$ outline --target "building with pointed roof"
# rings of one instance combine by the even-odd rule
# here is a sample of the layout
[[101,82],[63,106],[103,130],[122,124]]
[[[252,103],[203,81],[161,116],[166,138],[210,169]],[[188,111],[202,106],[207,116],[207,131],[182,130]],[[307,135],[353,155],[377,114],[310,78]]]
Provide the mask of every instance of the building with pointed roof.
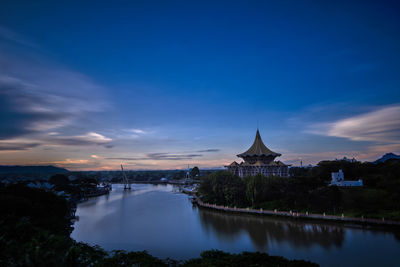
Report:
[[282,156],[281,154],[274,152],[265,146],[262,140],[258,129],[257,128],[256,136],[254,141],[251,147],[246,151],[242,153],[237,155],[245,161],[238,163],[235,161],[226,167],[228,171],[232,173],[241,177],[252,175],[261,174],[265,176],[275,176],[288,177],[288,165],[286,165],[280,161],[274,161],[276,157]]

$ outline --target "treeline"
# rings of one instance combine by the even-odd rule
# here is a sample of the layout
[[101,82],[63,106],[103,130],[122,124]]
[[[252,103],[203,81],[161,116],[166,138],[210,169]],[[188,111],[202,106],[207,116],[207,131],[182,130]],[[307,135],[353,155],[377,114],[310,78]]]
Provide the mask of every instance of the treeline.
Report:
[[69,237],[71,231],[69,218],[70,208],[66,200],[50,192],[19,185],[4,186],[0,184],[0,266],[105,266],[240,266],[316,266],[316,264],[299,260],[288,260],[281,257],[270,256],[264,253],[252,253],[244,252],[240,254],[231,254],[220,251],[206,251],[202,253],[200,258],[192,259],[185,261],[179,261],[168,259],[163,260],[152,256],[145,251],[131,252],[120,250],[109,252],[98,247],[75,241]]
[[[162,178],[166,178],[169,180],[176,180],[185,179],[186,177],[187,170],[151,170],[141,171],[125,170],[125,174],[130,181],[157,181]],[[113,183],[119,183],[123,181],[123,175],[122,171],[84,171],[80,172],[70,172],[70,175],[75,177],[79,179],[95,179],[99,182],[104,181],[109,181]],[[197,167],[193,167],[189,172],[191,177],[195,179],[199,177],[207,175],[216,171],[214,170],[201,170]]]
[[[339,162],[335,161],[323,161],[313,168],[296,168],[290,171],[292,176],[288,178],[276,177],[266,177],[259,175],[241,178],[224,171],[213,173],[203,178],[199,187],[199,195],[203,202],[233,207],[245,207],[282,210],[332,214],[339,215],[343,213],[348,216],[395,219],[400,221],[400,161],[388,161],[380,164]],[[328,186],[332,172],[343,168],[346,177],[357,179],[363,178],[366,186],[359,188],[344,188],[333,186]]]
[[336,172],[340,169],[343,170],[346,180],[354,180],[363,179],[364,184],[368,187],[388,189],[393,185],[398,186],[400,183],[400,160],[393,159],[380,163],[376,164],[368,162],[350,162],[342,160],[342,161],[320,161],[316,167],[307,167],[303,168],[295,167],[290,168],[290,175],[293,177],[307,177],[314,178],[315,180],[327,182],[331,180],[331,173]]

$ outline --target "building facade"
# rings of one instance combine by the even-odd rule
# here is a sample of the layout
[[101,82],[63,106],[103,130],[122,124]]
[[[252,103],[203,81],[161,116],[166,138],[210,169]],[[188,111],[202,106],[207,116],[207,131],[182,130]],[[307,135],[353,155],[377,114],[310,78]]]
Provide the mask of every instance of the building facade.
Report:
[[244,160],[241,163],[233,162],[230,165],[226,166],[227,170],[233,174],[240,176],[240,177],[251,176],[258,174],[261,174],[265,176],[275,176],[288,177],[288,165],[286,165],[280,161],[275,161],[275,158],[281,156],[281,154],[272,151],[265,146],[262,140],[258,129],[257,128],[256,136],[253,144],[246,152],[236,155]]
[[349,187],[359,186],[363,186],[363,182],[361,178],[357,181],[349,181],[344,180],[344,174],[342,170],[340,168],[339,172],[332,172],[331,175],[332,180],[331,181],[330,186],[334,186]]

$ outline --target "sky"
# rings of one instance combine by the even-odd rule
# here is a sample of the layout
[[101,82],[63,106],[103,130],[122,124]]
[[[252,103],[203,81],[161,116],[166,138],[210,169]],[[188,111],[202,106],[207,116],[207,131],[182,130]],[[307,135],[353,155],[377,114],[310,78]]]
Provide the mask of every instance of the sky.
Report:
[[265,145],[282,155],[279,160],[291,165],[312,164],[345,156],[363,161],[372,161],[389,152],[400,153],[400,15],[400,4],[395,1],[109,1],[4,1],[0,2],[0,165],[54,165],[73,170],[117,170],[122,163],[128,169],[183,169],[188,165],[203,168],[222,167],[235,160],[241,161],[235,156],[251,147],[258,126]]

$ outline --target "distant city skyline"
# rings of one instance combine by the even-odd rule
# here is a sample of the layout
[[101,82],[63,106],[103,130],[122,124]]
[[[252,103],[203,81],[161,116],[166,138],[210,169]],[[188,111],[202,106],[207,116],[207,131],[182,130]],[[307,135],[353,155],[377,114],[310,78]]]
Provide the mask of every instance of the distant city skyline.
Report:
[[351,1],[344,3],[325,1],[303,4],[297,1],[274,2],[270,1],[125,1],[82,3],[66,3],[39,1],[7,1],[0,2],[0,165],[54,165],[73,170],[117,170],[123,163],[126,169],[186,169],[188,164],[202,168],[221,167],[239,159],[236,155],[245,151],[252,144],[258,126],[265,146],[282,155],[279,159],[286,164],[301,165],[316,164],[320,161],[346,157],[364,161],[374,161],[389,152],[400,154],[400,4],[395,2],[369,1]]

